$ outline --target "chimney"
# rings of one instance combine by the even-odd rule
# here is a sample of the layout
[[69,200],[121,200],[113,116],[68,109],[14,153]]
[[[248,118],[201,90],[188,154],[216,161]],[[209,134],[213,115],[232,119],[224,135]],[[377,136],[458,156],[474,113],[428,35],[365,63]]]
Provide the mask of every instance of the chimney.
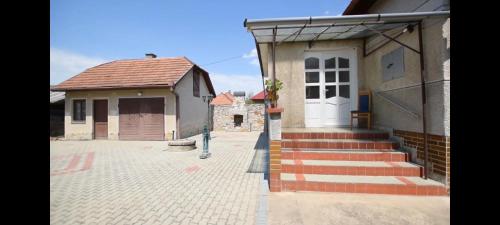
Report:
[[155,54],[151,53],[147,53],[145,54],[147,59],[156,58],[157,56]]

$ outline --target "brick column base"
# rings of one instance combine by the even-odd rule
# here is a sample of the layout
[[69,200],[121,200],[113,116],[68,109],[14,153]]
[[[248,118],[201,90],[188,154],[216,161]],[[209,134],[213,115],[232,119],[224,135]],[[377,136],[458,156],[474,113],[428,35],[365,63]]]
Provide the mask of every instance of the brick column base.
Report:
[[281,141],[274,140],[270,140],[270,156],[269,169],[270,191],[273,192],[280,192],[281,190],[281,181],[280,177],[281,173]]

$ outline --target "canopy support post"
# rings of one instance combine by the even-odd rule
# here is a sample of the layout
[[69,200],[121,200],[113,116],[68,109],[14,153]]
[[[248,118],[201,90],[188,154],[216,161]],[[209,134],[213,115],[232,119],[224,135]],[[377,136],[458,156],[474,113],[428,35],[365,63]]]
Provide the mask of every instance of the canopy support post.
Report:
[[[425,75],[424,58],[423,49],[422,26],[422,21],[418,21],[418,31],[419,49],[417,50],[412,47],[397,40],[396,39],[399,35],[394,38],[377,30],[371,28],[363,24],[361,24],[369,30],[379,34],[389,40],[388,42],[392,41],[406,48],[411,50],[416,53],[419,54],[420,68],[421,93],[422,103],[422,128],[423,132],[424,152],[424,179],[428,179],[429,170],[428,165],[428,150],[427,133],[426,108],[427,110],[426,103],[426,94]],[[365,51],[366,45],[365,40],[363,44],[364,52],[365,56],[367,56]],[[369,54],[373,52],[372,50]]]

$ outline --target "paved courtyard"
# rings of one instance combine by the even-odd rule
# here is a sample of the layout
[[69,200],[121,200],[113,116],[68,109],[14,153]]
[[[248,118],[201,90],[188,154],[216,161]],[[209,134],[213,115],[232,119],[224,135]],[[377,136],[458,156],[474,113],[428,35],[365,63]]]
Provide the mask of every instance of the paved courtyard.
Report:
[[270,225],[300,225],[304,224],[319,225],[399,225],[403,224],[408,225],[443,225],[450,224],[450,198],[441,196],[434,197],[394,195],[370,194],[336,193],[302,192],[293,193],[289,192],[273,193],[269,193],[269,214],[268,216]]
[[210,148],[213,156],[204,160],[198,159],[202,149],[201,135],[196,136],[198,149],[187,152],[167,152],[166,142],[124,141],[52,141],[50,149],[50,216],[51,224],[254,224],[266,221],[267,204],[266,191],[262,173],[248,173],[249,167],[256,166],[252,161],[256,152],[254,148],[259,137],[259,132],[239,133],[212,132],[213,137]]

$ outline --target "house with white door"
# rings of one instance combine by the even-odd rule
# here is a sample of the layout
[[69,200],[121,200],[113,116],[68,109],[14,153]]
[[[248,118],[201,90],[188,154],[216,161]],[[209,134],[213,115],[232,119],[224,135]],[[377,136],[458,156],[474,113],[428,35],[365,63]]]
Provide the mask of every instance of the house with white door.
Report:
[[[449,0],[415,1],[389,0],[375,0],[363,1],[353,0],[341,16],[323,16],[245,19],[244,26],[254,39],[264,80],[280,80],[284,86],[278,93],[277,107],[267,109],[270,131],[270,191],[294,191],[298,190],[418,194],[443,193],[442,185],[449,191],[450,163],[450,111],[449,107],[450,75],[450,66]],[[398,160],[383,154],[402,154]],[[375,166],[374,161],[382,162]]]
[[102,139],[123,140],[169,140],[187,137],[202,133],[204,126],[209,123],[209,106],[205,96],[215,96],[215,92],[208,73],[186,57],[157,58],[155,54],[146,54],[146,58],[117,60],[92,67],[54,87],[51,91],[65,91],[64,123],[65,139],[74,140]]

